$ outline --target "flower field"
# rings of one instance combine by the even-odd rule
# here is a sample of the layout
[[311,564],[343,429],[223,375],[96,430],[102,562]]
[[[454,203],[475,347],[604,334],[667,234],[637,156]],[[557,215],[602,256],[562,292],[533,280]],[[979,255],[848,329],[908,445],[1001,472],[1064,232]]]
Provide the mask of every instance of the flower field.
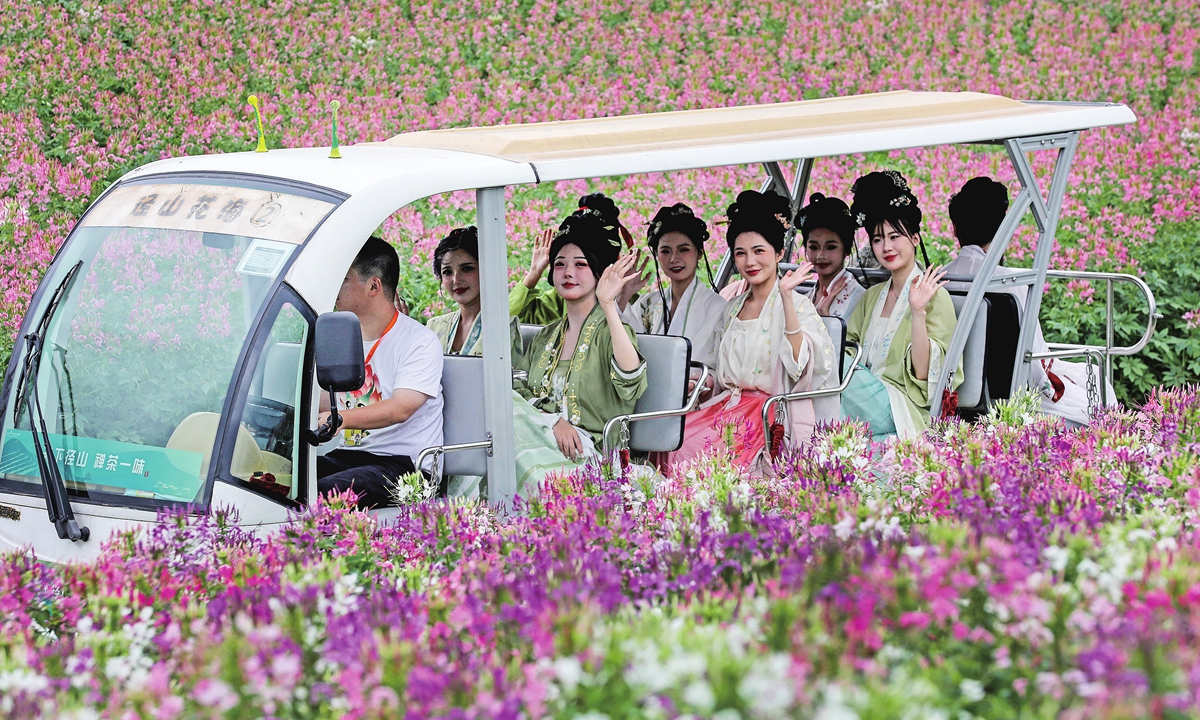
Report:
[[597,469],[552,485],[523,515],[502,520],[476,505],[426,504],[405,509],[394,525],[382,526],[337,502],[316,508],[279,533],[257,539],[233,527],[228,516],[170,518],[154,535],[119,539],[91,566],[51,567],[11,554],[0,565],[0,708],[6,716],[150,718],[241,717],[678,718],[1189,718],[1200,708],[1200,397],[1194,388],[1156,393],[1140,412],[1111,412],[1088,430],[1069,432],[1054,420],[1033,421],[1017,401],[980,425],[940,424],[920,440],[873,446],[858,426],[827,428],[811,452],[782,459],[773,478],[741,478],[719,453],[677,481],[653,487]]
[[[1200,6],[1194,2],[869,0],[861,2],[535,0],[251,3],[67,0],[9,5],[0,16],[0,364],[7,358],[26,303],[55,252],[89,202],[129,169],[164,156],[254,149],[250,92],[262,97],[270,147],[327,145],[329,101],[340,100],[343,142],[371,141],[409,130],[783,101],[892,90],[976,90],[1029,99],[1126,102],[1140,118],[1135,125],[1083,134],[1059,231],[1055,267],[1139,273],[1155,290],[1164,319],[1144,354],[1117,360],[1117,391],[1126,405],[1078,432],[1032,416],[1023,397],[979,424],[941,423],[916,441],[874,446],[856,425],[827,427],[812,450],[785,457],[768,478],[741,477],[720,452],[678,480],[655,485],[599,467],[555,483],[519,516],[501,517],[476,504],[421,503],[382,527],[341,499],[314,508],[271,536],[242,532],[229,514],[167,516],[157,533],[119,538],[91,565],[49,566],[17,552],[0,556],[0,716],[88,718],[690,718],[745,719],[1200,718],[1200,160]],[[711,221],[743,189],[763,182],[761,167],[738,167],[515,188],[509,194],[510,269],[516,280],[536,235],[593,189],[613,195],[634,235],[659,206],[683,200]],[[924,235],[935,263],[955,253],[945,204],[966,178],[987,173],[1017,189],[1004,153],[979,145],[816,160],[812,190],[845,197],[855,176],[886,166],[903,171],[925,210]],[[474,196],[459,192],[400,209],[381,228],[404,257],[401,291],[421,318],[442,309],[428,255],[449,227],[474,221]],[[1099,341],[1103,336],[1103,287],[1053,284],[1041,317],[1048,341]],[[1145,322],[1120,295],[1117,341],[1133,340]],[[142,341],[137,319],[159,312],[130,288],[128,343]],[[1029,221],[1015,239],[1008,264],[1028,262],[1035,230]],[[718,225],[708,254],[715,267],[725,241]],[[224,301],[204,305],[203,322],[219,322]],[[202,321],[180,314],[164,324]]]
[[[377,2],[219,3],[158,0],[124,3],[65,0],[54,4],[14,3],[0,22],[0,355],[6,356],[25,305],[50,258],[90,199],[132,167],[165,156],[253,149],[254,128],[248,93],[262,97],[271,147],[328,144],[328,103],[340,100],[343,142],[379,140],[401,131],[779,101],[902,89],[987,91],[1022,98],[1126,102],[1140,117],[1136,126],[1084,133],[1058,235],[1057,267],[1130,271],[1145,275],[1160,299],[1161,332],[1145,354],[1117,361],[1117,388],[1123,401],[1138,403],[1152,387],[1200,380],[1200,261],[1195,250],[1200,228],[1200,7],[1188,1],[959,2],[871,0],[861,3],[650,0],[646,2],[507,0],[448,3]],[[722,212],[740,189],[762,183],[762,169],[750,167],[565,183],[513,190],[510,212],[513,274],[526,259],[535,231],[558,220],[587,189],[614,194],[635,234],[659,206],[684,200],[709,220]],[[813,189],[845,197],[855,176],[885,165],[903,170],[926,211],[925,236],[935,263],[954,251],[945,207],[950,195],[970,176],[987,172],[1017,189],[1004,155],[993,148],[945,147],[817,161]],[[472,196],[440,196],[399,211],[382,229],[412,260],[401,288],[413,305],[428,314],[442,308],[428,253],[450,224],[474,220]],[[1042,322],[1051,341],[1102,340],[1101,287],[1054,285]],[[1117,340],[1135,338],[1145,319],[1123,304]],[[1013,265],[1028,260],[1034,226],[1025,224],[1009,257]],[[719,228],[710,252],[714,262],[724,247]],[[1034,164],[1047,171],[1051,159],[1043,154]]]

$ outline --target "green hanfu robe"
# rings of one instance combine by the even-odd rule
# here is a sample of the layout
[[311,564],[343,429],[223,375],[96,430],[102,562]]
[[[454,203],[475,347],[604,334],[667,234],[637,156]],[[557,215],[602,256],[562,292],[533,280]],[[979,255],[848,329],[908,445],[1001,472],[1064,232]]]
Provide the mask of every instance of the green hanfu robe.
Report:
[[[457,355],[482,356],[483,346],[481,339],[481,316],[477,316],[460,350],[456,353],[451,348],[461,320],[461,310],[457,310],[430,318],[425,325],[438,337],[445,355]],[[460,476],[454,475],[447,478],[447,495],[451,497],[462,497],[474,499],[487,490],[485,480],[478,476]],[[512,317],[510,324],[510,340],[512,347],[512,363],[516,365],[522,352],[522,347],[517,319]]]
[[514,316],[522,323],[540,325],[546,325],[563,317],[564,313],[564,304],[554,287],[529,289],[520,281],[509,293],[509,305],[510,315]]
[[[547,325],[533,339],[527,352],[514,367],[527,373],[526,379],[514,381],[517,493],[523,497],[535,496],[547,474],[572,471],[588,460],[598,460],[604,426],[612,417],[633,412],[637,399],[644,393],[647,384],[646,361],[639,355],[639,366],[631,372],[622,371],[614,359],[611,336],[605,315],[597,304],[587,317],[581,330],[573,356],[567,359],[560,358],[567,322],[565,318]],[[579,435],[585,454],[576,462],[569,461],[560,451],[552,430],[560,416],[572,425]],[[632,329],[623,324],[623,329],[636,348],[638,343]]]
[[[846,416],[868,421],[877,438],[894,434],[902,438],[915,437],[928,426],[932,404],[936,399],[931,397],[956,325],[956,315],[951,297],[944,288],[937,291],[926,309],[926,324],[930,347],[930,362],[927,380],[918,379],[913,368],[912,351],[911,316],[908,295],[914,275],[922,270],[915,266],[888,317],[882,317],[882,308],[892,283],[891,279],[868,289],[849,317],[847,324],[847,339],[862,344],[863,356],[860,367],[843,397],[843,411]],[[950,389],[957,388],[962,383],[963,369],[961,358],[952,378]],[[851,406],[874,408],[866,412],[849,412]],[[881,402],[873,402],[865,398],[874,392]]]

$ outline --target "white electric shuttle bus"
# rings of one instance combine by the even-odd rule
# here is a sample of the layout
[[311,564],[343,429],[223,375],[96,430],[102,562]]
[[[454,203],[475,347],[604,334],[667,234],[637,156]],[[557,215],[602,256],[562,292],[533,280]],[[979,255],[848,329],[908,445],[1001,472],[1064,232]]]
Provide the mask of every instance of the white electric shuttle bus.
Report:
[[[442,192],[476,190],[479,233],[484,355],[480,358],[446,357],[446,448],[431,449],[439,472],[487,475],[491,503],[510,503],[514,493],[513,416],[508,328],[505,188],[536,183],[760,163],[768,175],[764,187],[801,203],[816,158],[944,144],[983,143],[1004,146],[1022,187],[967,294],[955,299],[960,319],[948,353],[967,361],[959,406],[979,409],[1027,382],[1030,362],[1040,357],[1087,357],[1099,372],[1111,373],[1111,357],[1139,352],[1154,331],[1155,305],[1149,289],[1132,275],[1050,272],[1055,229],[1080,131],[1134,122],[1134,114],[1123,104],[1024,102],[987,94],[895,92],[846,98],[533,124],[417,132],[341,149],[341,159],[331,159],[329,147],[186,157],[153,162],[128,173],[95,201],[66,240],[29,304],[0,395],[3,423],[0,456],[0,548],[32,547],[38,557],[57,562],[88,559],[120,529],[152,525],[163,507],[236,508],[244,525],[274,527],[316,500],[316,459],[323,433],[314,433],[320,388],[353,389],[362,379],[358,322],[332,310],[343,276],[365,239],[389,216],[411,202]],[[685,339],[645,336],[640,342],[651,372],[650,388],[633,417],[613,419],[605,449],[627,444],[637,451],[675,449],[681,440],[690,355]],[[1030,352],[1046,279],[1058,276],[1106,282],[1110,320],[1108,341],[1102,346],[1055,346],[1038,357]],[[1112,345],[1112,285],[1134,282],[1149,303],[1146,335],[1132,347]],[[1040,233],[1032,270],[992,277],[1018,224],[1030,211]],[[1045,193],[1035,182],[1028,153],[1056,152],[1056,166]],[[1016,284],[1029,287],[1025,307],[1009,308],[994,300]],[[940,397],[955,362],[946,362],[933,397]],[[718,274],[725,283],[732,264],[727,256]],[[786,181],[784,166],[795,162],[792,183]],[[845,333],[831,324],[835,343]]]

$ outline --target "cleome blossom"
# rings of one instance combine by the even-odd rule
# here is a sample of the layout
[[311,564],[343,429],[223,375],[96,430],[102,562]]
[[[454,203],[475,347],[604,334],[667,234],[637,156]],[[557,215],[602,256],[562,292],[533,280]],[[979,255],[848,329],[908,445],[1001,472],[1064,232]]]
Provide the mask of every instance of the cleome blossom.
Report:
[[866,717],[903,705],[923,717],[1067,716],[1117,718],[1149,703],[1187,718],[1200,701],[1200,661],[1189,629],[1200,619],[1200,390],[1157,391],[1139,412],[1109,410],[1090,428],[1077,430],[1001,408],[979,425],[945,420],[916,440],[873,445],[865,427],[841,423],[819,429],[812,447],[790,451],[763,477],[741,476],[724,446],[678,478],[663,482],[610,467],[591,467],[553,482],[518,514],[499,516],[483,505],[430,500],[405,507],[394,521],[380,525],[341,496],[310,509],[277,532],[259,536],[238,528],[224,510],[209,517],[167,513],[153,533],[118,538],[91,564],[56,568],[14,552],[0,558],[0,708],[6,717],[291,717],[302,716],[503,718],[692,716],[719,718]]

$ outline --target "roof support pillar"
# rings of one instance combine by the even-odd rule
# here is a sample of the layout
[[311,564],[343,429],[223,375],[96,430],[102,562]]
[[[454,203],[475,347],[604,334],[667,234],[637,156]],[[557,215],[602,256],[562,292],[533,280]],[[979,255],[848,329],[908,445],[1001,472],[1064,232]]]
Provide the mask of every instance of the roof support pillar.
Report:
[[479,231],[481,314],[484,367],[484,386],[483,409],[492,445],[488,461],[488,503],[510,510],[516,493],[514,412],[512,390],[511,342],[509,333],[508,292],[508,267],[505,213],[505,187],[477,189],[477,219]]
[[[1030,372],[1030,362],[1025,355],[1031,348],[1039,323],[1040,307],[1070,169],[1078,142],[1078,132],[1071,132],[1064,138],[1049,138],[1005,142],[1021,184],[1032,192],[1034,201],[1031,207],[1040,232],[1033,264],[1035,276],[1022,311],[1022,323],[1017,348],[1012,390],[1027,384]],[[1059,148],[1047,199],[1043,201],[1026,151],[1040,149],[1039,145]]]
[[[1034,276],[1022,314],[1022,324],[1018,341],[1016,365],[1011,392],[1028,382],[1029,364],[1024,360],[1025,352],[1031,347],[1038,320],[1041,298],[1070,165],[1078,139],[1077,132],[1045,138],[1006,140],[1005,144],[1022,189],[1010,207],[987,252],[983,265],[977,273],[957,321],[955,330],[932,395],[931,418],[940,416],[942,393],[949,384],[950,374],[958,366],[977,312],[995,272],[1024,214],[1031,209],[1040,231],[1040,236],[1034,260]],[[1059,149],[1048,201],[1043,199],[1025,152],[1030,149]]]

